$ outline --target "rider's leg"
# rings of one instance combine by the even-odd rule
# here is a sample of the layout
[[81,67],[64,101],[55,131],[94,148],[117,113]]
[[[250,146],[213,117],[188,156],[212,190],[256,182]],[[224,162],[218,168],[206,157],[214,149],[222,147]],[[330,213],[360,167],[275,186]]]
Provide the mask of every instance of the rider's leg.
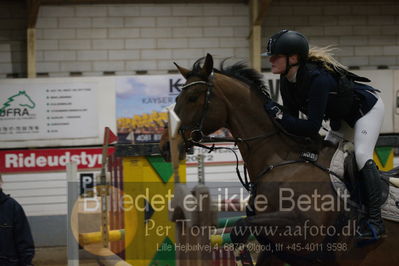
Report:
[[381,211],[380,207],[382,202],[381,193],[381,186],[380,175],[378,170],[373,160],[369,160],[360,171],[361,175],[361,180],[362,188],[365,192],[366,196],[365,204],[368,210],[367,223],[359,229],[359,240],[374,239],[378,239],[385,234],[385,230],[383,221],[381,217]]
[[380,97],[371,110],[357,121],[354,127],[354,141],[356,160],[358,168],[362,169],[365,164],[368,160],[373,159],[373,153],[381,128],[384,117],[384,104]]
[[381,212],[380,208],[381,204],[381,191],[380,176],[377,168],[373,160],[373,153],[379,134],[383,120],[384,112],[384,104],[380,98],[369,112],[355,123],[354,141],[356,161],[361,174],[361,184],[367,198],[365,204],[368,209],[367,226],[360,228],[359,237],[361,239],[379,239],[385,232],[384,225],[381,216]]

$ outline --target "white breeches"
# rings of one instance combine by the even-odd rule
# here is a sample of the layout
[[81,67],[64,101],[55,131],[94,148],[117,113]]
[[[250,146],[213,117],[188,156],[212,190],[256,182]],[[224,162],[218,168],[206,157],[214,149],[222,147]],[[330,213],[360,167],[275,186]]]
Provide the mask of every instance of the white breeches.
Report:
[[[373,159],[373,154],[376,143],[380,132],[384,117],[384,104],[381,98],[377,96],[378,100],[369,112],[367,113],[356,122],[353,130],[352,130],[355,154],[356,158],[357,165],[359,170],[362,169],[365,164],[369,159]],[[348,132],[341,128],[339,131],[334,131],[330,130],[327,135],[325,139],[330,141],[335,142],[340,138],[351,139],[351,137],[347,136]]]

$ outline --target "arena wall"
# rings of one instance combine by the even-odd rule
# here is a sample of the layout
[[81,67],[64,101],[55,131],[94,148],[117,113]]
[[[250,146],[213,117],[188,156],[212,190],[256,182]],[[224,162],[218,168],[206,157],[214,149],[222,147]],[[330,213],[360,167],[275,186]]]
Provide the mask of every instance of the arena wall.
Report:
[[[191,65],[195,60],[208,52],[214,55],[218,61],[224,58],[231,57],[247,61],[249,57],[249,7],[245,4],[200,4],[144,4],[44,6],[40,8],[36,26],[37,42],[37,71],[40,76],[68,76],[129,75],[139,73],[164,74],[174,69],[173,61],[185,66]],[[340,49],[336,51],[339,60],[350,67],[364,69],[391,68],[399,68],[399,3],[395,1],[301,1],[272,1],[263,23],[262,32],[264,45],[271,34],[285,28],[301,31],[308,36],[311,44],[316,46],[335,45]],[[26,38],[24,14],[24,7],[19,5],[2,4],[0,16],[2,37],[0,44],[0,77],[26,77]],[[265,58],[261,64],[266,72],[270,66]]]

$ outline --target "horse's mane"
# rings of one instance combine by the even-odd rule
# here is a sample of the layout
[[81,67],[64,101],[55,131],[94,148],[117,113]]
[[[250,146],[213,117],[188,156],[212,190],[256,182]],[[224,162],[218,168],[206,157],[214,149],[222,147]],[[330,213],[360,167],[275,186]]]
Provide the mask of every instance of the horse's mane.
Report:
[[[214,72],[225,75],[238,80],[246,84],[256,91],[257,93],[267,101],[271,100],[269,90],[265,84],[263,80],[263,75],[254,69],[249,67],[244,61],[240,61],[228,66],[225,66],[225,62],[226,62],[228,58],[225,59],[220,62],[220,69],[214,68]],[[201,64],[204,59],[204,57],[197,60],[193,65],[192,74],[199,73],[201,68]]]
[[[254,69],[250,68],[247,64],[241,61],[225,67],[224,64],[228,58],[221,61],[220,66],[220,70],[215,68],[212,70],[216,73],[222,74],[238,80],[246,84],[258,94],[266,103],[272,100],[268,89],[263,80],[263,75]],[[274,125],[285,134],[290,137],[295,141],[302,146],[308,147],[301,150],[309,150],[313,151],[320,150],[322,142],[320,137],[316,137],[310,142],[310,138],[298,136],[296,136],[290,133],[285,129],[273,118],[271,119]],[[201,64],[205,57],[202,57],[194,62],[192,70],[188,75],[198,76],[206,79],[209,77],[203,77],[201,70]]]

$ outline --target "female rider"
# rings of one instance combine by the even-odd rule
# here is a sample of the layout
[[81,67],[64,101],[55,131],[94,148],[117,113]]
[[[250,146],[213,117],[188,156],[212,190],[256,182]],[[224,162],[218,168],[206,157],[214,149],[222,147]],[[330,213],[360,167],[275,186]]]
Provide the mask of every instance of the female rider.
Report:
[[[318,134],[322,124],[322,119],[330,119],[331,129],[326,138],[330,141],[332,136],[343,136],[341,125],[343,120],[354,130],[354,146],[357,165],[361,175],[361,183],[367,199],[366,206],[368,210],[366,220],[360,227],[357,236],[360,240],[379,239],[386,233],[381,216],[381,188],[379,172],[373,160],[373,151],[379,135],[384,115],[384,104],[374,88],[354,81],[368,81],[368,79],[358,76],[345,70],[345,67],[333,58],[329,48],[313,48],[309,50],[308,40],[299,32],[287,30],[283,30],[272,36],[269,40],[267,46],[267,52],[261,55],[268,56],[271,64],[271,70],[273,74],[280,74],[280,89],[284,107],[287,112],[282,113],[276,104],[272,102],[266,105],[266,110],[275,117],[288,132],[297,135],[311,137]],[[306,119],[299,119],[299,110],[306,115]]]

